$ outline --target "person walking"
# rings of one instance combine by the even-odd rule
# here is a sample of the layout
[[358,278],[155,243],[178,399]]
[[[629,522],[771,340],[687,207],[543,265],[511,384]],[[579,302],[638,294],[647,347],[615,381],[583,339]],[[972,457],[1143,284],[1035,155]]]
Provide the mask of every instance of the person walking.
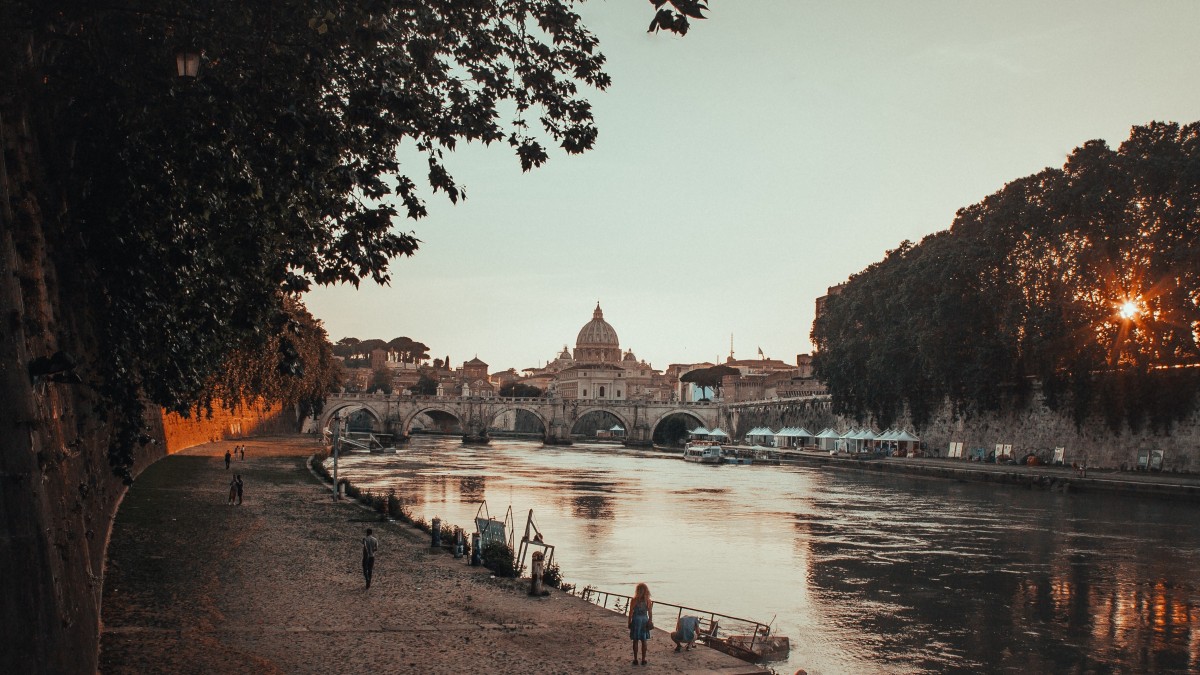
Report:
[[228,448],[224,456],[225,464],[225,469],[229,470],[232,457],[232,455]]
[[362,541],[362,569],[366,584],[366,589],[369,589],[371,584],[376,553],[378,546],[378,541],[373,535],[371,528],[366,528],[366,535]]
[[243,482],[242,478],[239,473],[235,478],[237,505],[241,505],[243,498]]
[[638,666],[638,647],[640,642],[641,650],[640,665],[646,665],[646,658],[647,642],[650,637],[650,632],[653,628],[653,604],[648,586],[644,583],[638,583],[635,589],[635,593],[629,604],[628,624],[633,647],[633,664]]
[[229,487],[229,493],[227,503],[228,506],[233,504],[238,492],[238,485],[236,475],[235,478],[231,480]]

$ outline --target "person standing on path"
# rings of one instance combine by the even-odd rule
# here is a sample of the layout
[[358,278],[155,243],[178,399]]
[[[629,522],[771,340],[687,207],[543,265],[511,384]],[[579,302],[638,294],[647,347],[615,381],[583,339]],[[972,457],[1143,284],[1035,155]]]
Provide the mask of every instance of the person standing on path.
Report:
[[236,476],[231,481],[229,487],[229,493],[227,503],[227,505],[232,505],[238,492],[238,484]]
[[369,589],[371,584],[375,559],[375,555],[378,547],[378,540],[373,536],[371,528],[366,528],[366,535],[362,541],[362,569],[366,584],[366,589]]
[[243,496],[243,482],[242,478],[239,474],[235,476],[237,504],[240,505],[242,504]]
[[224,456],[226,471],[231,467],[230,466],[232,455],[228,448]]
[[644,582],[636,585],[634,597],[630,600],[628,624],[633,647],[633,664],[638,665],[638,645],[641,644],[641,665],[646,665],[646,658],[647,642],[650,637],[650,632],[653,628],[652,611],[653,604],[648,587]]

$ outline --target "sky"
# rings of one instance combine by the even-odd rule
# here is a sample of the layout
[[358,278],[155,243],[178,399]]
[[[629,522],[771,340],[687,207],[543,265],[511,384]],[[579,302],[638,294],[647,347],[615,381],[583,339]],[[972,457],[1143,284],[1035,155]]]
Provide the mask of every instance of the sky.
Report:
[[1133,126],[1155,121],[1200,121],[1199,2],[1089,2],[710,0],[711,12],[684,37],[646,33],[653,7],[642,0],[590,1],[578,9],[601,42],[614,83],[607,91],[589,93],[600,132],[595,149],[578,156],[554,151],[547,165],[524,174],[507,145],[462,145],[445,163],[469,196],[457,205],[426,191],[430,217],[397,225],[422,240],[416,256],[393,262],[391,284],[317,288],[304,298],[311,312],[324,322],[331,339],[412,337],[457,365],[478,355],[496,371],[542,365],[574,341],[599,301],[622,346],[656,367],[726,358],[732,342],[736,358],[772,357],[790,362],[809,351],[815,299],[901,244],[950,227],[957,209],[976,203],[1013,180],[1062,163],[1073,149],[1094,138],[1118,147]]

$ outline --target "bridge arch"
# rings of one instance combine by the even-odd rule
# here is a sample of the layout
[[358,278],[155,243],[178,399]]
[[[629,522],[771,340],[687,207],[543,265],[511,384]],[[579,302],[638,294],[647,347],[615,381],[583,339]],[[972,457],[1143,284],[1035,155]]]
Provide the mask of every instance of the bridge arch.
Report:
[[356,412],[364,411],[372,418],[374,431],[383,432],[385,428],[385,419],[371,406],[360,401],[350,400],[348,401],[338,401],[326,406],[322,411],[320,429],[323,430],[329,427],[334,415],[339,414],[346,417]]
[[550,433],[550,422],[535,405],[517,404],[506,404],[497,408],[493,411],[489,411],[486,427],[490,429],[498,417],[510,411],[522,410],[534,415],[543,426],[543,433]]
[[459,426],[465,430],[467,425],[460,410],[455,406],[436,404],[430,404],[428,405],[419,405],[413,408],[413,411],[403,417],[401,428],[402,435],[406,437],[410,435],[412,423],[418,416],[432,412],[437,412],[454,418],[458,422]]
[[659,415],[650,428],[651,439],[658,430],[659,425],[668,418],[675,415],[683,415],[697,422],[699,426],[716,426],[715,421],[709,421],[704,419],[694,410],[686,408],[675,408],[667,411]]
[[582,419],[589,414],[595,412],[603,412],[609,414],[618,419],[622,427],[628,432],[631,428],[627,418],[619,412],[611,407],[603,405],[592,405],[578,410],[571,424],[570,434],[575,434],[575,428]]

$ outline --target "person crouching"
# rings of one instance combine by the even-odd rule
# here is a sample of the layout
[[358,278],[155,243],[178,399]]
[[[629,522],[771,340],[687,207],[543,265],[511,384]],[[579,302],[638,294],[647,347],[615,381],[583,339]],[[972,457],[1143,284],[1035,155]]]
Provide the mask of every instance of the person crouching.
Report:
[[699,632],[699,618],[692,616],[682,616],[678,618],[675,630],[669,635],[676,645],[674,651],[679,652],[685,643],[690,651],[694,646]]

